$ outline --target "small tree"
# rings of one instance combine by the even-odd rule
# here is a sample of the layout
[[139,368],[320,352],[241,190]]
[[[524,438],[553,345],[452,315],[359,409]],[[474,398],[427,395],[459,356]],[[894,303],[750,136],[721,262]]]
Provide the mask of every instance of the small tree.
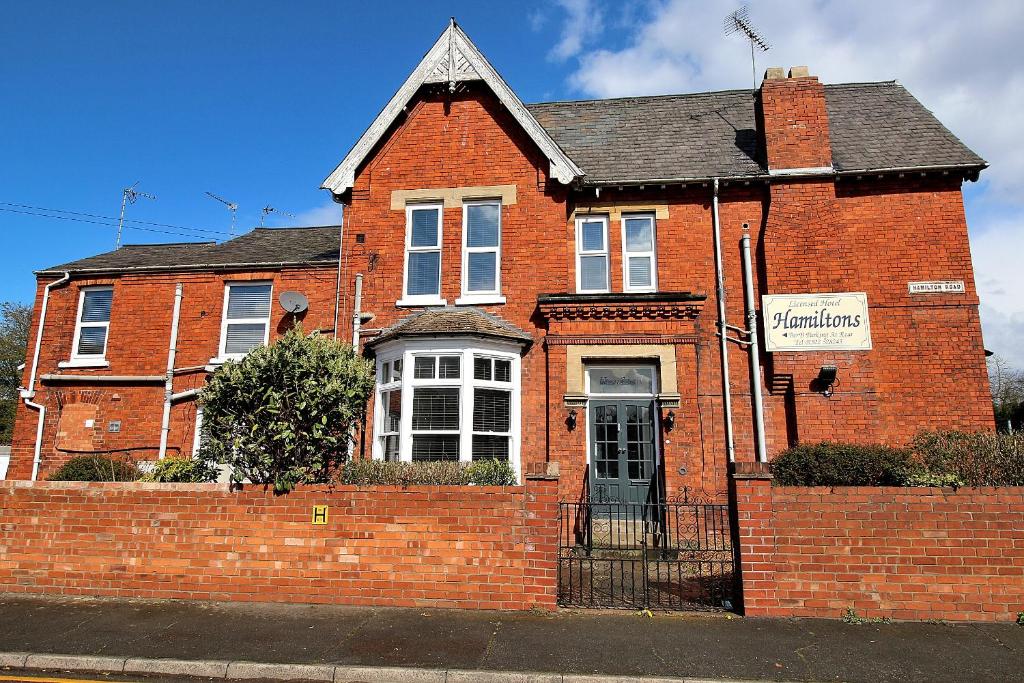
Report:
[[329,481],[338,466],[345,461],[353,430],[361,421],[374,381],[371,363],[355,354],[350,346],[316,334],[307,337],[298,326],[269,346],[255,349],[238,362],[228,362],[215,372],[201,396],[203,411],[203,445],[199,457],[234,468],[233,478],[240,482],[247,478],[254,483],[272,485],[277,492],[290,491],[298,483],[323,483]]

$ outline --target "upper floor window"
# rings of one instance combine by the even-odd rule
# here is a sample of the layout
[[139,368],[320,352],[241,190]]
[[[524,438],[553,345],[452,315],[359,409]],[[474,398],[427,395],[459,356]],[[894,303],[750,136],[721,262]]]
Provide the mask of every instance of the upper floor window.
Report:
[[225,294],[224,313],[222,324],[220,358],[240,358],[251,350],[268,342],[272,291],[272,284],[261,282],[248,282],[244,283],[231,283],[226,286]]
[[582,293],[593,292],[609,292],[609,259],[608,236],[608,219],[604,216],[583,216],[576,219],[576,257],[577,291]]
[[403,300],[408,303],[440,303],[442,224],[442,204],[410,204],[406,209],[407,224],[404,295]]
[[655,220],[653,215],[645,214],[635,214],[633,215],[623,215],[622,221],[623,241],[623,272],[624,292],[650,292],[656,290],[656,269]]
[[463,274],[462,293],[464,297],[478,297],[482,295],[500,296],[501,210],[501,202],[496,200],[465,202],[463,209]]
[[86,287],[81,289],[71,358],[72,362],[93,361],[105,360],[112,304],[113,287],[107,286],[100,287]]

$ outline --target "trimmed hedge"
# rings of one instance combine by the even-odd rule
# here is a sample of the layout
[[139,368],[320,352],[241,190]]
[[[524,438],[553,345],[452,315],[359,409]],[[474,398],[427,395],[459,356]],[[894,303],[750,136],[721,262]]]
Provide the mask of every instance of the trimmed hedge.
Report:
[[367,486],[378,485],[410,486],[415,485],[466,485],[507,486],[516,484],[515,472],[508,462],[496,460],[484,460],[467,463],[451,461],[423,462],[388,462],[368,460],[355,460],[344,465],[338,475],[338,482],[342,484]]
[[862,445],[832,442],[822,442],[815,444],[798,445],[783,452],[772,461],[771,466],[775,484],[785,486],[904,486],[915,469],[910,450],[877,445]]
[[970,433],[947,431],[943,432],[925,432],[919,435],[906,447],[825,442],[795,446],[779,454],[770,464],[775,483],[782,486],[1024,486],[1024,434]]
[[169,457],[152,463],[152,468],[141,477],[139,481],[150,482],[177,483],[204,483],[217,481],[218,470],[212,463],[199,459],[177,457],[173,458]]
[[134,481],[139,479],[141,472],[133,462],[102,455],[90,455],[86,456],[77,456],[70,459],[48,477],[49,481],[88,481],[101,482]]

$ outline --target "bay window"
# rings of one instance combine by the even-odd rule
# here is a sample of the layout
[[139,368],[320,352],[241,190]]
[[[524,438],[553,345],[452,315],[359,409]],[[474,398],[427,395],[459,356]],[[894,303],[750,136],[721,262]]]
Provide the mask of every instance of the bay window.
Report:
[[412,305],[435,304],[444,303],[441,299],[441,255],[443,206],[439,203],[434,204],[414,204],[406,207],[407,227],[406,232],[405,278],[401,304]]
[[648,214],[623,214],[622,220],[623,262],[623,274],[624,292],[651,292],[656,290],[656,261],[655,216]]
[[[519,353],[507,344],[480,342],[472,347],[450,340],[433,342],[419,341],[398,342],[378,352],[378,384],[376,398],[374,458],[384,460],[419,461],[502,459],[508,462],[519,472]],[[413,368],[411,372],[401,373],[402,366]]]
[[600,292],[609,292],[608,220],[606,216],[583,216],[576,219],[576,257],[577,291],[581,293]]

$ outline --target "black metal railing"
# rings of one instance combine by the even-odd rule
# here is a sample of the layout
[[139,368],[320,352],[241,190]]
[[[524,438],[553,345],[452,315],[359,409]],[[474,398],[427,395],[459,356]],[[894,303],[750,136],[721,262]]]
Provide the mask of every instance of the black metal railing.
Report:
[[559,603],[566,606],[677,609],[732,609],[734,591],[735,561],[729,525],[728,505],[697,502],[633,503],[599,502],[562,502],[560,507],[559,578]]

